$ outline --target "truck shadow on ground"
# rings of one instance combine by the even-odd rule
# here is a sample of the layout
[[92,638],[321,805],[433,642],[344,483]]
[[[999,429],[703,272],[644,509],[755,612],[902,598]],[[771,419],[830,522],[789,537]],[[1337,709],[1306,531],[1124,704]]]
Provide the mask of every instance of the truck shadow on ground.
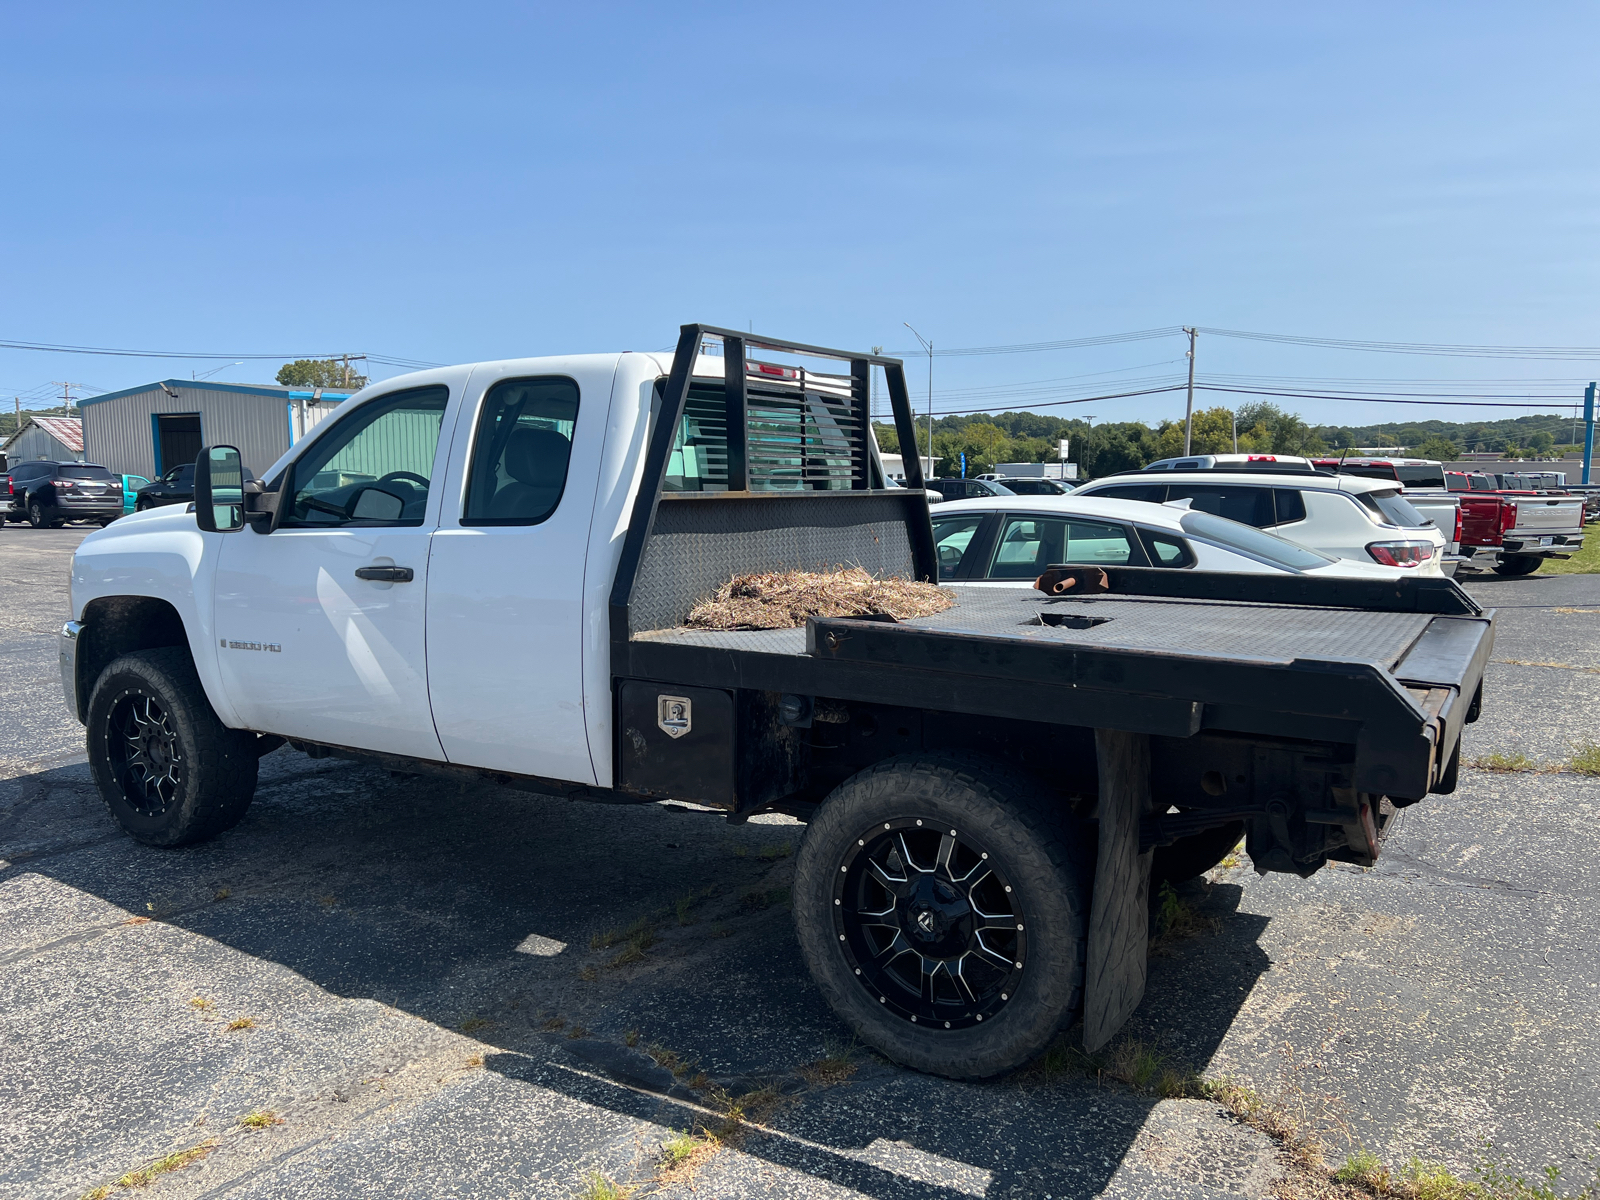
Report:
[[[653,806],[617,808],[390,775],[337,760],[314,762],[282,750],[265,760],[257,800],[239,827],[211,843],[175,852],[145,848],[112,827],[81,764],[0,783],[10,811],[0,826],[0,853],[15,871],[31,871],[293,971],[339,997],[375,999],[498,1049],[485,1056],[488,1070],[658,1125],[687,1128],[703,1120],[707,1090],[776,1085],[789,1099],[765,1132],[742,1140],[743,1152],[873,1196],[974,1195],[968,1184],[940,1182],[941,1163],[986,1177],[985,1194],[1094,1195],[1118,1170],[1157,1098],[1074,1068],[1046,1077],[1036,1070],[981,1084],[961,1084],[904,1070],[857,1049],[853,1076],[834,1087],[803,1083],[804,1068],[852,1041],[811,984],[793,937],[787,906],[788,871],[803,827],[791,823],[735,825]],[[1257,943],[1267,919],[1237,912],[1241,887],[1219,883],[1194,901],[1217,929],[1152,960],[1148,995],[1127,1029],[1176,1066],[1203,1070],[1269,962]],[[874,1147],[906,1145],[932,1167],[907,1171],[876,1163]]]

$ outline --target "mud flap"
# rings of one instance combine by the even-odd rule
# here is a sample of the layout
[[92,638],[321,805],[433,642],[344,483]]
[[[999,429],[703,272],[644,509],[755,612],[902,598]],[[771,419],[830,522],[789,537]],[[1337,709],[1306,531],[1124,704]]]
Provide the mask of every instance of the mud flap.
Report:
[[1145,988],[1148,945],[1149,883],[1153,851],[1140,852],[1140,821],[1150,807],[1150,752],[1148,735],[1099,729],[1095,731],[1099,776],[1099,823],[1098,852],[1088,936],[1083,1035],[1085,1050],[1091,1054],[1107,1044],[1141,1002]]

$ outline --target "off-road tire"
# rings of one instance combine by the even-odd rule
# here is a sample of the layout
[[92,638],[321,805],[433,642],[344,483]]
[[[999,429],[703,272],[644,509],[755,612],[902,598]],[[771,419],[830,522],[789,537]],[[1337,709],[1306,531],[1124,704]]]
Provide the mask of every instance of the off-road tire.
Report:
[[[251,802],[257,782],[256,734],[227,728],[212,709],[185,648],[161,648],[122,655],[106,667],[92,690],[87,713],[87,746],[92,775],[111,816],[135,839],[156,847],[177,847],[204,841],[238,824]],[[129,706],[142,705],[148,699],[164,717],[172,746],[171,799],[144,797],[130,779],[126,759],[128,742],[119,728],[126,728]]]
[[[1016,1068],[1040,1053],[1081,1010],[1087,940],[1087,919],[1093,872],[1077,822],[1037,781],[1001,763],[972,757],[923,754],[892,757],[847,779],[821,804],[807,829],[796,860],[792,910],[800,946],[816,983],[837,1014],[868,1044],[893,1060],[922,1071],[960,1079],[982,1079]],[[909,1021],[874,996],[850,961],[836,923],[836,878],[865,835],[912,817],[948,825],[986,846],[992,864],[1012,885],[1016,914],[1027,921],[1026,965],[1005,1005],[981,1023],[950,1029]]]
[[1526,555],[1508,555],[1501,557],[1494,567],[1495,572],[1503,576],[1523,576],[1536,572],[1544,562],[1542,556]]
[[1245,835],[1244,821],[1235,821],[1223,826],[1203,831],[1181,839],[1168,846],[1159,846],[1154,849],[1151,874],[1152,888],[1157,889],[1165,882],[1178,883],[1195,878],[1219,864]]

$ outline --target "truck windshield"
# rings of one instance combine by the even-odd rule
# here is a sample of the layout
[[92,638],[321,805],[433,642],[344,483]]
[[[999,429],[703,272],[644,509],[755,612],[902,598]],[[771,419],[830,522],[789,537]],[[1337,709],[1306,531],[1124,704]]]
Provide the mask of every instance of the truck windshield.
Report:
[[1303,571],[1329,565],[1335,561],[1299,544],[1241,523],[1206,513],[1189,510],[1180,517],[1180,526],[1190,534],[1295,572]]
[[1429,465],[1413,466],[1402,465],[1395,468],[1401,483],[1409,487],[1430,487],[1441,488],[1445,486],[1442,465]]
[[1409,502],[1403,498],[1398,490],[1378,490],[1357,497],[1361,502],[1388,524],[1409,528],[1421,528],[1433,524],[1426,518]]

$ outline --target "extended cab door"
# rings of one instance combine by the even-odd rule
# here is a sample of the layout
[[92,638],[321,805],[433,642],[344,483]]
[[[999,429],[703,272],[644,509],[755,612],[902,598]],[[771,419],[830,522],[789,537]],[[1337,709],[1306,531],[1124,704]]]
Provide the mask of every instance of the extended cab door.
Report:
[[443,758],[429,710],[425,634],[428,544],[440,511],[436,486],[448,454],[440,432],[467,372],[441,373],[441,381],[373,397],[334,419],[288,467],[280,487],[280,526],[264,537],[246,528],[222,538],[215,585],[215,612],[220,676],[239,716],[253,729],[320,742],[423,758]]
[[[432,709],[440,740],[450,762],[563,781],[596,783],[586,727],[584,678],[586,559],[613,375],[612,366],[576,358],[532,366],[507,363],[478,368],[457,420],[446,509],[432,543],[427,621]],[[606,612],[599,607],[587,619],[604,622]]]

